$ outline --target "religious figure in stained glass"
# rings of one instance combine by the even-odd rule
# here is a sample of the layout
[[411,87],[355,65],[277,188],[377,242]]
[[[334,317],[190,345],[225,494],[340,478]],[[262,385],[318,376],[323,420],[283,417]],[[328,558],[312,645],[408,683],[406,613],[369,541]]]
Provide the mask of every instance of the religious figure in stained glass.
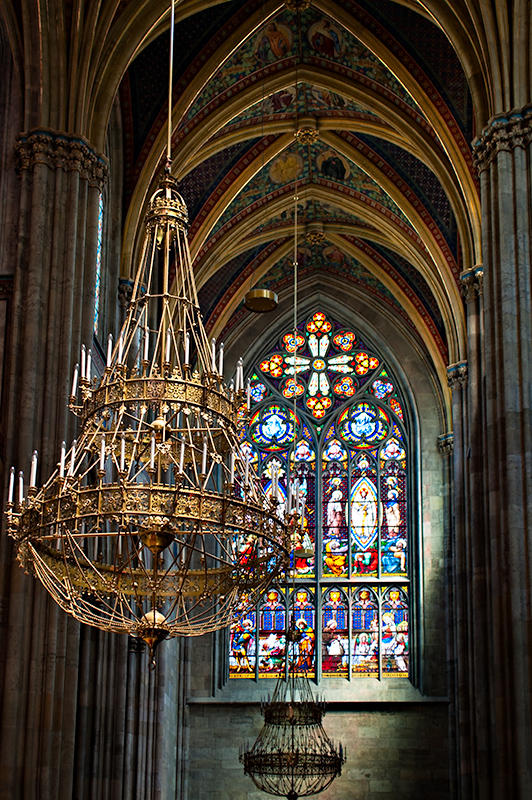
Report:
[[[250,376],[251,417],[241,441],[248,468],[256,471],[268,496],[277,498],[280,513],[297,508],[300,524],[292,540],[291,569],[296,589],[272,588],[253,611],[237,614],[231,635],[230,676],[267,678],[286,673],[291,662],[299,673],[336,679],[409,677],[409,647],[410,515],[410,446],[407,409],[387,364],[357,332],[336,322],[318,309],[294,331],[285,332],[272,352],[264,356]],[[288,620],[300,630],[300,642],[286,646],[285,632]]]

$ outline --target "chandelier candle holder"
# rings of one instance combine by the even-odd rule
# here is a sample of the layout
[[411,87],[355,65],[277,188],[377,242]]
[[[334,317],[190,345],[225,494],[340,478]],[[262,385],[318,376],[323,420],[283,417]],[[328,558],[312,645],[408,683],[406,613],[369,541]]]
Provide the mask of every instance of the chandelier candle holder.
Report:
[[240,449],[239,429],[247,414],[243,364],[238,361],[235,384],[227,387],[223,379],[224,359],[223,345],[208,340],[201,318],[186,233],[187,209],[168,170],[149,204],[143,246],[127,316],[116,343],[108,336],[106,367],[101,378],[93,377],[91,351],[82,346],[80,362],[74,369],[69,408],[81,419],[81,431],[68,449],[63,441],[57,469],[41,488],[37,488],[37,453],[33,454],[28,492],[24,493],[24,478],[20,472],[15,493],[15,469],[10,474],[7,510],[8,531],[15,540],[20,564],[37,578],[60,606],[79,621],[108,631],[123,632],[143,639],[152,651],[162,639],[179,635],[199,635],[228,625],[241,592],[260,592],[285,568],[289,546],[287,526],[277,513],[277,503],[268,499]]
[[264,718],[264,724],[254,745],[239,755],[245,771],[259,789],[269,794],[293,800],[317,794],[325,790],[340,773],[345,760],[345,752],[341,744],[336,748],[321,725],[325,711],[325,704],[315,699],[308,678],[296,672],[294,649],[301,635],[296,626],[287,631],[286,641],[292,653],[288,678],[279,678],[271,699],[261,707]]

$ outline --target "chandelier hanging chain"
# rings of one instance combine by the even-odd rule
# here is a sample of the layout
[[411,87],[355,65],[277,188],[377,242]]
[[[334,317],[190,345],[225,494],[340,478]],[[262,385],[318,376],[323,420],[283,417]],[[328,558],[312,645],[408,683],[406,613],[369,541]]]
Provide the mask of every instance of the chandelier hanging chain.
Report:
[[167,166],[169,169],[171,162],[171,147],[172,125],[172,114],[173,76],[174,48],[174,43],[175,11],[175,0],[171,0],[170,38],[169,59],[169,73],[168,106],[168,120],[167,143]]

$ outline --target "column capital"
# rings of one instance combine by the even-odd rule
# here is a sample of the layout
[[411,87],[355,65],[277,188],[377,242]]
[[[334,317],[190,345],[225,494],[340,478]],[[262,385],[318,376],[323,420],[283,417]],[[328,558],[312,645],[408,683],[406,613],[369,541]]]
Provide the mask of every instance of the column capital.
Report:
[[447,373],[448,385],[452,390],[463,387],[466,384],[468,376],[468,365],[467,361],[461,361],[449,365],[447,368]]
[[483,281],[484,271],[483,266],[479,264],[467,270],[464,270],[460,275],[460,287],[461,293],[467,303],[472,301],[482,295],[483,289]]
[[513,109],[506,113],[494,115],[480,135],[473,143],[473,151],[474,161],[478,171],[481,172],[489,167],[494,158],[502,151],[510,152],[519,147],[526,148],[532,141],[532,105],[527,105],[519,109]]
[[437,437],[437,443],[438,449],[441,455],[447,456],[451,455],[454,449],[454,433],[452,431],[442,434]]
[[103,154],[99,154],[94,150],[86,139],[63,132],[49,129],[37,129],[19,134],[16,145],[17,167],[19,171],[32,170],[38,164],[43,164],[53,169],[62,169],[67,172],[77,171],[81,177],[87,180],[90,186],[95,186],[101,191],[107,179],[108,173],[108,160]]

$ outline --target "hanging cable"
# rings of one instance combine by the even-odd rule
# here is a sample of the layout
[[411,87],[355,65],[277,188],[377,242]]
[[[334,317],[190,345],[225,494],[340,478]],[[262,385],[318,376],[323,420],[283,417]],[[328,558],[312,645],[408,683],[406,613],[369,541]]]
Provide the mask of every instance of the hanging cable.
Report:
[[175,0],[171,0],[170,40],[169,57],[169,78],[168,101],[168,119],[167,142],[167,169],[169,170],[171,162],[171,147],[172,125],[172,106],[173,84],[173,71],[174,49],[175,6]]

